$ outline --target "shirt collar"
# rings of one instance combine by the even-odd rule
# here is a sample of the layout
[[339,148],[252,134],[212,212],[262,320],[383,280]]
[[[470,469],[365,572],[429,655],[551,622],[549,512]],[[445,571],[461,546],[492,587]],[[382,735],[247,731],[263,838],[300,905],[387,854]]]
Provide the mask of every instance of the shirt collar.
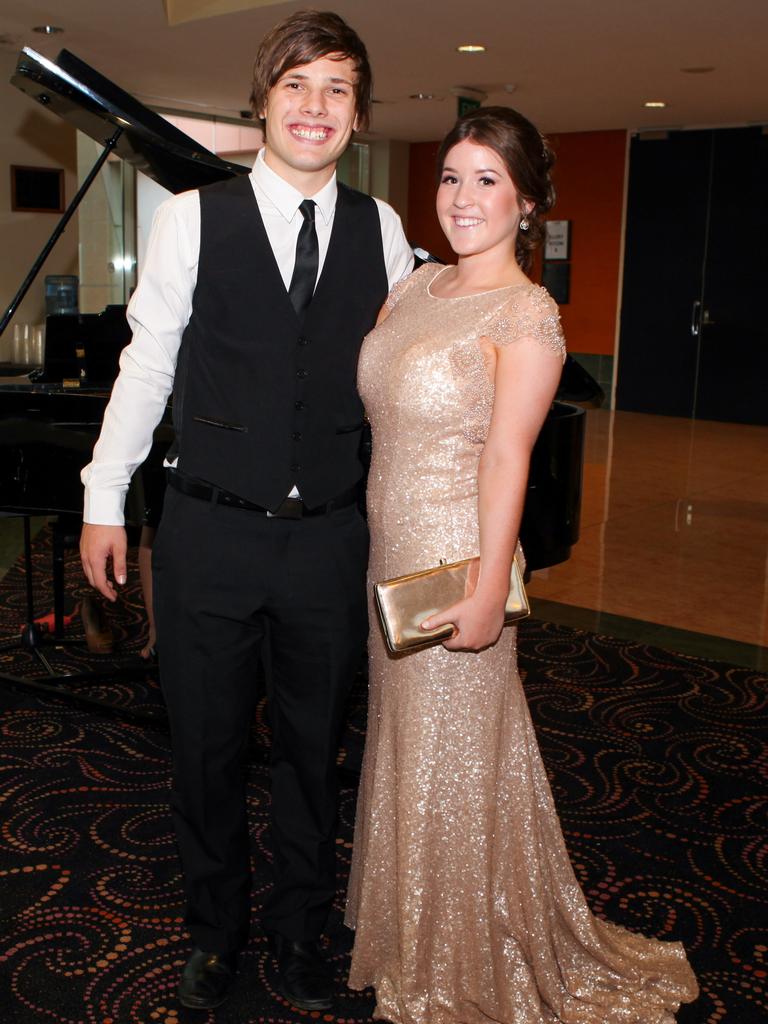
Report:
[[[257,187],[270,201],[287,222],[292,221],[305,197],[300,191],[286,181],[266,164],[264,157],[265,150],[263,147],[258,153],[251,174],[252,180]],[[309,198],[313,199],[325,223],[330,223],[334,213],[337,196],[337,189],[336,172],[319,192]]]

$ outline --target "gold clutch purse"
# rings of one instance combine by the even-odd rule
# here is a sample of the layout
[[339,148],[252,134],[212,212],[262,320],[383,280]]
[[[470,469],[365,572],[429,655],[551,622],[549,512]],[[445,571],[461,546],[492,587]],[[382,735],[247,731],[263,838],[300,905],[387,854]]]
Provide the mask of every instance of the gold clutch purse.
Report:
[[[428,631],[421,630],[420,624],[431,615],[447,608],[463,599],[474,591],[479,571],[479,558],[463,560],[377,583],[374,587],[376,602],[388,647],[394,654],[439,642],[451,636],[453,628],[450,623]],[[517,559],[512,562],[509,593],[505,608],[505,624],[530,615],[529,605]]]

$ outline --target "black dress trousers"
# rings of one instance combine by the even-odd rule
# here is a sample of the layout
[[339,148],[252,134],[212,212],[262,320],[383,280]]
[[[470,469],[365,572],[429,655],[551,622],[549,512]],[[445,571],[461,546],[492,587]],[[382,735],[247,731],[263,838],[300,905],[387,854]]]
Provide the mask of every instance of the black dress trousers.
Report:
[[314,518],[281,519],[207,502],[169,488],[153,554],[155,605],[161,665],[161,683],[170,718],[173,756],[172,811],[184,876],[188,926],[196,944],[207,951],[230,952],[246,945],[249,927],[250,885],[245,756],[255,703],[257,666],[262,658],[267,667],[269,712],[273,738],[271,766],[271,841],[274,859],[274,885],[263,911],[263,928],[293,939],[316,939],[323,930],[335,891],[336,758],[340,724],[349,687],[363,656],[366,634],[365,576],[368,548],[368,529],[355,504]]

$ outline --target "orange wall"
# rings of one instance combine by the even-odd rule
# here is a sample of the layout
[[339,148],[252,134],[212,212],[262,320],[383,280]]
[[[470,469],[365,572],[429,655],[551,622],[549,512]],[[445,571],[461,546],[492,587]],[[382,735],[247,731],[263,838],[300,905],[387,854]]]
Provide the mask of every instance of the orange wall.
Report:
[[551,217],[571,221],[571,267],[570,302],[561,307],[561,316],[568,348],[574,352],[614,354],[620,260],[626,137],[624,130],[599,132],[565,133],[548,137],[557,157],[553,175],[558,197]]
[[[571,301],[560,309],[569,350],[575,352],[613,354],[617,313],[626,135],[624,131],[568,133],[551,136],[550,141],[558,157],[553,176],[559,197],[551,217],[571,221]],[[446,261],[454,259],[439,227],[434,210],[435,178],[435,160],[439,143],[412,143],[410,154],[409,195],[407,232],[410,239]]]
[[454,262],[454,256],[439,225],[435,211],[436,175],[436,158],[440,143],[436,142],[411,143],[409,158],[408,214],[406,229],[407,237],[412,244],[420,246],[446,262]]

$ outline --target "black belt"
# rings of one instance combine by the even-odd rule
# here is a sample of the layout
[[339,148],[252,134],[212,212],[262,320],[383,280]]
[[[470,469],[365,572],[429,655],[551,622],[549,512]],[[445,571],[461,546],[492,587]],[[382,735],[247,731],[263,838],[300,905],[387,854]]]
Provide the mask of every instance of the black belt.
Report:
[[319,506],[308,508],[301,498],[286,497],[274,512],[198,479],[186,476],[174,469],[168,469],[167,474],[168,485],[184,494],[198,499],[252,512],[270,517],[296,519],[324,515],[334,510],[351,505],[358,499],[358,487],[353,487],[343,492],[331,500]]

